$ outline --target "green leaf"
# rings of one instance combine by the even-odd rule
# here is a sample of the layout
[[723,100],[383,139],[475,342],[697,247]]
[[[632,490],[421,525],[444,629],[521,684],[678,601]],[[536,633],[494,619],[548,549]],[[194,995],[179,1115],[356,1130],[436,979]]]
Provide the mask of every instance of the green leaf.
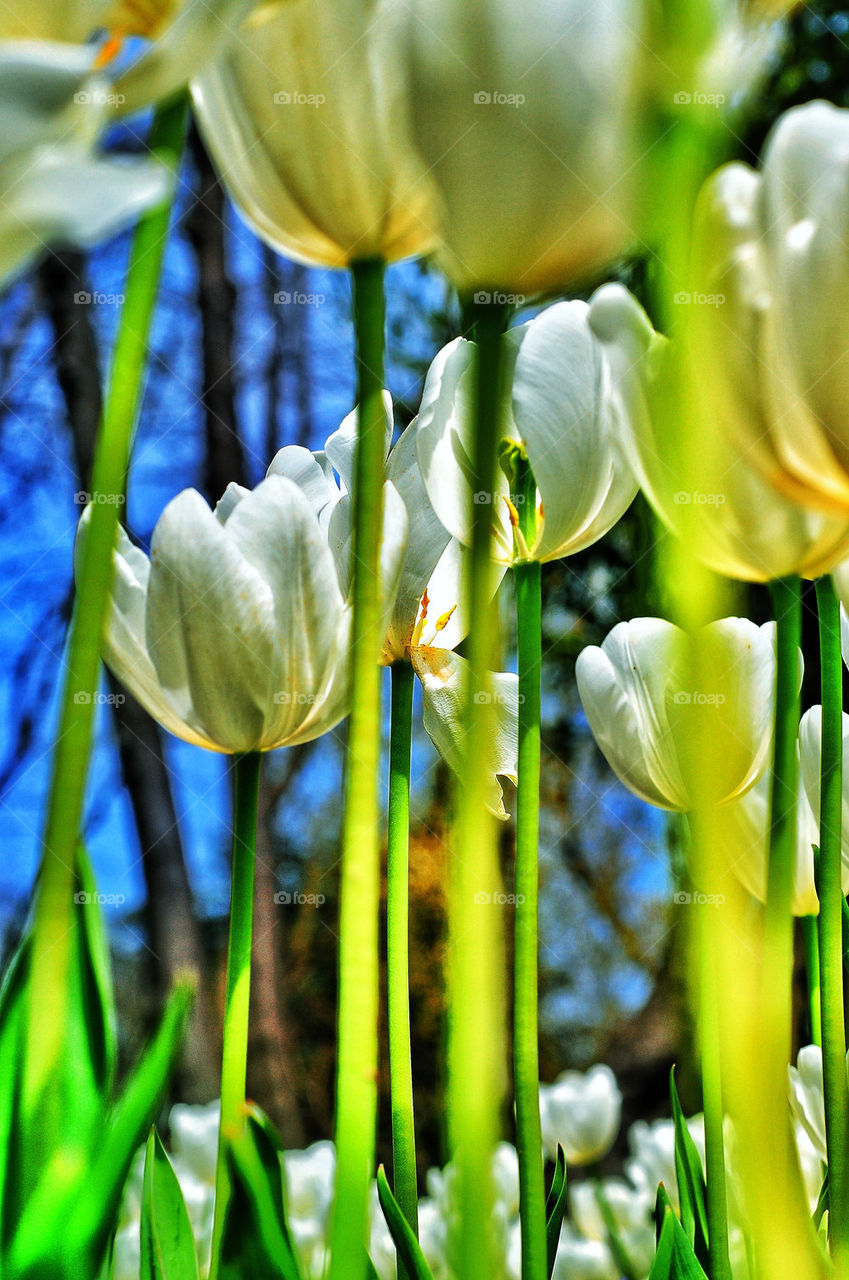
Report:
[[412,1280],[433,1280],[432,1273],[414,1233],[396,1200],[387,1181],[384,1168],[381,1164],[377,1173],[377,1185],[380,1204],[399,1257],[404,1264]]
[[655,1210],[656,1244],[659,1245],[663,1226],[665,1222],[666,1210],[670,1209],[674,1214],[674,1210],[664,1184],[661,1182],[658,1187],[656,1199]]
[[670,1071],[670,1093],[675,1134],[675,1167],[681,1210],[681,1222],[686,1235],[703,1267],[708,1266],[707,1192],[699,1154],[688,1128],[679,1100],[672,1067]]
[[194,997],[195,981],[185,980],[174,988],[156,1035],[114,1107],[101,1113],[101,1127],[89,1148],[81,1150],[66,1148],[57,1164],[49,1165],[26,1205],[15,1235],[4,1279],[41,1276],[47,1258],[51,1263],[51,1280],[67,1276],[69,1280],[97,1272],[106,1251],[130,1165],[152,1122],[182,1044],[183,1033]]
[[661,1184],[657,1197],[656,1215],[659,1231],[658,1248],[647,1280],[708,1280]]
[[829,1209],[829,1197],[828,1170],[826,1169],[815,1209],[812,1218],[814,1229],[819,1230],[824,1213]]
[[199,1280],[194,1238],[184,1199],[178,1180],[156,1130],[152,1127],[147,1144],[141,1210],[140,1234],[141,1252],[140,1280]]
[[565,1155],[562,1146],[558,1144],[554,1173],[546,1204],[546,1213],[547,1263],[549,1280],[551,1280],[559,1242],[564,1214],[567,1185],[567,1179]]
[[231,1186],[231,1193],[223,1228],[219,1280],[290,1280],[301,1280],[300,1271],[285,1216],[281,1145],[270,1121],[256,1108],[250,1108],[244,1132],[226,1144]]

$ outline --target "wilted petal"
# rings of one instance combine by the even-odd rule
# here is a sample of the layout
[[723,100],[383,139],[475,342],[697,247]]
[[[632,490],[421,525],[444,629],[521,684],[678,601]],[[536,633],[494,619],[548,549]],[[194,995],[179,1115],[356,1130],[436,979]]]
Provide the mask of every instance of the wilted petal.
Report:
[[[423,688],[423,724],[436,748],[449,766],[462,777],[465,760],[465,741],[468,732],[466,714],[466,685],[470,668],[466,660],[447,650],[421,646],[412,650],[410,657]],[[487,778],[487,806],[494,815],[502,819],[509,817],[503,803],[503,787],[497,778],[505,777],[517,782],[518,740],[518,679],[515,675],[489,673],[486,693],[479,695],[490,703],[491,715],[486,757],[480,764]]]

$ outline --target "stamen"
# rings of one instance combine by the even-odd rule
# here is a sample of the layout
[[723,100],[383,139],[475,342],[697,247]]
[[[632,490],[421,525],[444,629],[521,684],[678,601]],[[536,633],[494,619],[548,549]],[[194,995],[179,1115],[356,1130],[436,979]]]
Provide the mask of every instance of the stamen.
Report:
[[410,647],[416,647],[421,643],[421,639],[424,626],[427,616],[427,611],[429,603],[427,589],[425,589],[421,601],[420,608],[421,610],[419,618],[415,625],[411,636]]
[[437,633],[442,631],[447,625],[451,617],[457,606],[456,602],[451,608],[441,615],[438,619],[435,625],[435,629]]
[[507,505],[511,523],[514,528],[518,528],[519,524],[519,514],[517,509],[509,497],[505,496],[504,499]]

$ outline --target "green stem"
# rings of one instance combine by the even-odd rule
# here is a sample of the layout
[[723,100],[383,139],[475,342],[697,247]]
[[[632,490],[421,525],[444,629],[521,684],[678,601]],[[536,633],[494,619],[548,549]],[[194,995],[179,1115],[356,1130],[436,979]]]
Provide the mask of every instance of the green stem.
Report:
[[259,751],[234,756],[234,807],[232,875],[223,1039],[221,1086],[221,1112],[218,1147],[210,1280],[215,1280],[219,1272],[222,1235],[230,1188],[226,1159],[226,1143],[238,1135],[244,1126],[249,1020],[258,796],[262,759]]
[[[418,1234],[418,1209],[409,993],[409,835],[411,746],[414,671],[409,661],[398,661],[391,667],[391,717],[387,863],[387,980],[389,1059],[393,1153],[393,1189],[396,1200],[414,1232]],[[407,1271],[400,1257],[398,1263],[398,1280],[406,1280]]]
[[474,619],[467,646],[470,674],[465,694],[464,723],[469,729],[465,738],[451,871],[449,907],[449,972],[448,1119],[457,1190],[458,1230],[454,1244],[456,1280],[475,1280],[497,1273],[502,1263],[495,1258],[491,1227],[493,1196],[491,1159],[500,1131],[500,1110],[503,1074],[503,953],[500,912],[494,898],[500,881],[494,820],[486,809],[485,764],[492,736],[491,709],[483,695],[494,646],[492,599],[491,504],[472,501],[474,495],[494,493],[503,371],[502,335],[507,316],[506,307],[476,303],[470,313],[477,342],[475,385],[475,417],[470,470],[471,550],[464,567],[462,591],[468,617]]
[[351,694],[342,839],[340,901],[335,1200],[331,1228],[330,1280],[361,1280],[370,1186],[374,1173],[376,1132],[378,1044],[378,959],[380,855],[378,783],[381,741],[381,673],[379,664],[382,616],[379,576],[385,461],[385,412],[382,398],[384,355],[384,262],[372,259],[352,265],[359,411],[353,502],[353,610],[350,656]]
[[820,906],[819,923],[824,1105],[829,1174],[829,1235],[833,1256],[845,1267],[849,1262],[849,1091],[847,1087],[842,948],[842,666],[839,605],[830,576],[816,579],[820,643],[822,709],[819,882]]
[[[517,794],[514,949],[514,1018],[513,1055],[517,1142],[519,1166],[522,1280],[548,1280],[544,1178],[539,1100],[538,996],[538,868],[541,735],[541,567],[538,561],[517,563],[513,570],[517,613],[519,702],[518,714],[518,790]],[[536,534],[536,484],[525,456],[517,458],[514,497],[519,514],[519,526],[528,545],[532,545]]]
[[[66,657],[61,715],[56,740],[36,902],[30,993],[31,1016],[27,1020],[27,1042],[23,1070],[24,1111],[31,1116],[61,1049],[66,1025],[74,876],[74,849],[81,832],[85,791],[100,670],[100,651],[113,575],[112,558],[134,427],[140,406],[150,330],[171,217],[171,200],[141,218],[132,243],[125,294],[91,480],[94,501],[76,578],[76,598]],[[149,143],[164,161],[176,168],[182,151],[186,114],[185,100],[181,98],[157,109]]]
[[822,1048],[822,1036],[818,924],[818,918],[814,916],[802,916],[800,920],[804,950],[809,1003],[809,1012],[812,1042]]
[[716,958],[713,949],[713,938],[707,913],[716,908],[704,904],[696,906],[699,952],[699,1014],[700,1052],[704,1118],[708,1240],[710,1267],[710,1280],[732,1280],[728,1243],[726,1168],[724,1141],[724,1113],[721,1062],[719,1007],[717,985]]

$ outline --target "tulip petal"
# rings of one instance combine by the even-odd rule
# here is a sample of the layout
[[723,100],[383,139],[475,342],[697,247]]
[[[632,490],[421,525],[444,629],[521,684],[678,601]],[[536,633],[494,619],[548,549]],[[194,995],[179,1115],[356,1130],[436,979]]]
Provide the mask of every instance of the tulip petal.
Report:
[[[441,350],[434,359],[427,373],[417,420],[416,443],[422,478],[430,501],[441,523],[452,536],[468,546],[471,540],[472,465],[471,459],[474,401],[474,345],[459,337]],[[492,506],[496,558],[508,564],[513,560],[513,537],[505,498],[510,495],[506,475],[498,469],[495,494],[474,494],[474,501]]]
[[[517,345],[512,393],[517,442],[525,446],[541,498],[542,524],[530,551],[534,559],[545,561],[575,552],[592,543],[618,520],[635,496],[638,486],[612,442],[612,388],[603,348],[590,329],[588,304],[581,302],[563,302],[547,308],[527,324],[509,332],[508,339]],[[613,475],[625,469],[624,478]]]
[[[358,409],[354,408],[343,420],[339,427],[326,439],[324,453],[341,478],[344,490],[350,493],[354,487],[358,417]],[[382,393],[385,415],[385,440],[384,459],[388,455],[394,429],[394,406],[390,393],[384,389]]]
[[340,499],[340,491],[326,462],[322,465],[324,454],[318,456],[301,446],[289,445],[278,451],[268,468],[266,475],[280,475],[289,479],[298,486],[308,499],[319,517]]
[[166,507],[153,533],[146,624],[147,645],[164,691],[186,717],[193,709],[208,736],[229,752],[254,750],[261,744],[267,711],[279,680],[274,605],[271,588],[238,547],[229,529],[250,504],[250,497],[239,502],[223,528],[197,491],[185,490]]
[[[447,650],[421,645],[411,651],[410,657],[423,689],[423,724],[432,741],[448,765],[461,776],[464,763],[463,743],[467,732],[465,699],[469,665],[466,660]],[[516,784],[518,761],[518,677],[508,673],[489,673],[487,698],[491,699],[491,735],[488,742],[486,759],[480,764],[486,776],[487,807],[497,818],[506,819],[508,815],[503,803],[503,789],[498,777],[507,777]]]

